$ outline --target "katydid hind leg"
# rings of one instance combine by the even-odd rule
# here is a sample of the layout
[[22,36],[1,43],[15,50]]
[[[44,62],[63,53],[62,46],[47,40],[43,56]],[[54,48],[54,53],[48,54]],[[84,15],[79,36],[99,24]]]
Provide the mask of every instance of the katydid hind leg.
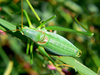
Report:
[[55,61],[49,56],[43,47],[39,46],[38,49],[41,54],[45,56],[51,61],[52,61],[52,62],[55,66]]

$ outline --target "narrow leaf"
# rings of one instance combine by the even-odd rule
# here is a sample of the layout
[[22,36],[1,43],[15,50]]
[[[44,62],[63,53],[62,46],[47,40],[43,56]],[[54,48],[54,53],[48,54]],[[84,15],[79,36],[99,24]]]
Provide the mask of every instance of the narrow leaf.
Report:
[[72,29],[66,28],[55,26],[49,26],[45,28],[48,30],[57,30],[70,32],[79,33],[90,36],[93,36],[93,33],[88,32],[84,32],[78,31]]
[[9,22],[0,18],[0,24],[10,30],[16,30],[16,26],[13,24],[12,24]]
[[60,57],[60,58],[56,56],[54,56],[55,58],[61,61],[66,64],[71,65],[69,66],[73,66],[74,69],[78,71],[84,75],[98,75],[90,69],[86,67],[86,66],[82,64],[78,61],[72,57]]
[[5,70],[4,75],[10,75],[11,72],[13,67],[13,61],[9,61],[9,62]]

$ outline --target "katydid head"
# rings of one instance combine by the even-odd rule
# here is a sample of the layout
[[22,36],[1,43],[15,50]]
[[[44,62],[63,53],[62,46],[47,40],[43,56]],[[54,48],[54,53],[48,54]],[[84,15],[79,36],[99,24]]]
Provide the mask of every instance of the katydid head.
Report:
[[34,29],[27,27],[23,27],[22,29],[22,33],[26,36],[30,38],[35,42],[38,43],[38,42],[43,40],[45,36],[45,35],[42,31],[35,29]]

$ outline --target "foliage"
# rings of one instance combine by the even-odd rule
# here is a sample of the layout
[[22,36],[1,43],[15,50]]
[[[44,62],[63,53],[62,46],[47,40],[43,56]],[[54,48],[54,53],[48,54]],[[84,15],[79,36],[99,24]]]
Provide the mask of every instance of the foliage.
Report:
[[[78,15],[78,19],[80,23],[84,25],[85,28],[94,33],[94,35],[92,36],[90,36],[82,34],[77,34],[77,32],[66,32],[66,29],[58,28],[58,30],[64,30],[62,31],[57,31],[57,34],[59,34],[64,37],[70,41],[77,47],[82,51],[82,53],[81,57],[76,58],[70,57],[58,57],[54,56],[50,57],[53,58],[56,62],[58,64],[63,64],[62,62],[69,65],[66,66],[66,65],[61,66],[59,65],[52,69],[52,68],[49,67],[53,67],[51,61],[47,59],[48,57],[49,56],[44,56],[38,52],[37,48],[37,44],[34,44],[33,59],[33,64],[30,64],[30,56],[25,54],[28,40],[28,38],[23,35],[17,30],[16,32],[16,25],[18,30],[21,26],[21,1],[17,0],[0,0],[0,59],[1,57],[0,64],[0,74],[7,73],[13,75],[25,74],[40,75],[49,75],[54,74],[58,75],[63,74],[68,74],[72,75],[83,74],[82,72],[86,72],[86,74],[85,75],[93,74],[94,75],[96,74],[98,69],[100,66],[100,54],[99,56],[100,50],[99,52],[100,46],[99,48],[100,42],[99,44],[100,38],[99,32],[100,18],[100,9],[99,0],[82,0],[84,1],[78,0],[41,0],[30,0],[31,3],[35,9],[38,15],[41,17],[42,21],[44,21],[51,17],[51,16],[55,15],[57,16],[56,18],[51,20],[47,23],[46,24],[47,29],[49,29],[48,25],[49,26],[55,26],[55,27],[57,30],[57,26],[68,28],[75,30],[81,31],[85,31],[85,29],[76,23],[75,19],[73,18],[77,15]],[[33,26],[37,28],[40,24],[34,15],[32,11],[29,7],[26,1],[27,0],[23,0],[23,6],[24,10],[26,10],[28,14]],[[24,26],[28,26],[28,22],[24,14],[23,17],[23,22]],[[81,68],[84,71],[80,71]],[[54,30],[56,30],[55,29],[51,29]]]

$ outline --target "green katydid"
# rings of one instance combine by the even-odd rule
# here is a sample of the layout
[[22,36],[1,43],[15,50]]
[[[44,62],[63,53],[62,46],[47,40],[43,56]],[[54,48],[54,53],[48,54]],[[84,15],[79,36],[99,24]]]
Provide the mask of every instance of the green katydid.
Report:
[[[61,28],[62,27],[58,27],[54,28],[56,27],[53,27],[49,28],[51,27],[46,27],[41,29],[41,27],[43,27],[45,23],[46,23],[50,20],[56,17],[54,16],[47,20],[42,23],[36,28],[33,27],[29,18],[25,10],[24,12],[27,18],[29,25],[29,27],[24,27],[22,26],[20,30],[22,34],[23,34],[31,39],[36,43],[39,45],[40,45],[38,49],[41,53],[47,57],[53,62],[53,61],[46,53],[44,49],[45,47],[47,51],[53,54],[55,54],[61,56],[70,56],[79,57],[81,53],[81,51],[70,42],[68,40],[61,36],[57,34],[46,31],[48,30],[45,29],[52,30],[50,29],[54,30],[58,30],[62,29],[60,30],[65,31],[75,32],[82,33],[88,35],[93,35],[90,33],[77,31],[69,29]],[[39,17],[30,3],[29,0],[26,0],[28,4],[37,18],[40,23],[40,19]],[[33,45],[32,47],[33,42],[31,45],[30,51],[31,55],[31,57],[33,57],[32,55]],[[29,45],[29,41],[27,45],[28,46],[27,49],[27,53],[28,55]],[[22,11],[23,13],[23,10]],[[23,17],[23,14],[22,15]],[[23,23],[22,24],[23,26]]]
[[[30,26],[29,27],[25,27],[20,30],[24,33],[25,37],[26,36],[33,40],[34,42],[43,47],[46,48],[47,51],[53,54],[59,55],[62,56],[70,56],[79,57],[81,53],[81,51],[70,42],[68,40],[61,36],[57,34],[49,32],[44,28],[41,29],[41,28],[44,24],[46,22],[55,17],[55,16],[52,17],[46,21],[41,24],[40,25],[40,26],[36,28],[32,27],[27,14],[24,10],[24,12],[27,17],[28,22],[29,20],[29,24]],[[34,9],[33,8],[28,0],[26,0],[29,5],[32,9],[33,11]],[[36,16],[40,22],[40,19],[36,13],[35,11],[34,11]]]
[[[39,51],[42,52],[42,54],[44,53],[45,56],[47,56],[53,62],[53,60],[46,53],[46,52],[44,52],[44,49],[42,47],[44,47],[49,53],[52,53],[52,54],[59,55],[59,56],[74,56],[74,57],[79,57],[81,53],[81,51],[76,47],[73,44],[63,37],[59,35],[58,34],[52,33],[47,31],[45,28],[43,28],[41,29],[41,27],[43,27],[44,24],[50,20],[56,17],[54,16],[40,24],[37,28],[35,28],[32,26],[31,22],[27,14],[27,12],[25,10],[23,11],[23,8],[22,8],[22,12],[24,12],[29,24],[29,27],[24,27],[22,26],[21,32],[22,32],[25,36],[29,37],[30,39],[33,40],[35,43],[37,43],[38,45],[43,46],[38,48]],[[39,17],[35,11],[34,9],[28,0],[26,0],[31,9],[32,9],[32,11],[33,11],[39,22],[40,21],[40,19]],[[27,48],[27,55],[29,51],[29,41],[27,45],[28,46],[28,48]],[[30,50],[31,52],[30,52],[31,53],[31,57],[34,57],[32,56],[32,46]],[[23,16],[23,13],[22,13],[22,16]],[[23,23],[23,20],[22,20],[22,23]],[[58,41],[58,40],[60,40]],[[42,50],[42,51],[41,51]]]

